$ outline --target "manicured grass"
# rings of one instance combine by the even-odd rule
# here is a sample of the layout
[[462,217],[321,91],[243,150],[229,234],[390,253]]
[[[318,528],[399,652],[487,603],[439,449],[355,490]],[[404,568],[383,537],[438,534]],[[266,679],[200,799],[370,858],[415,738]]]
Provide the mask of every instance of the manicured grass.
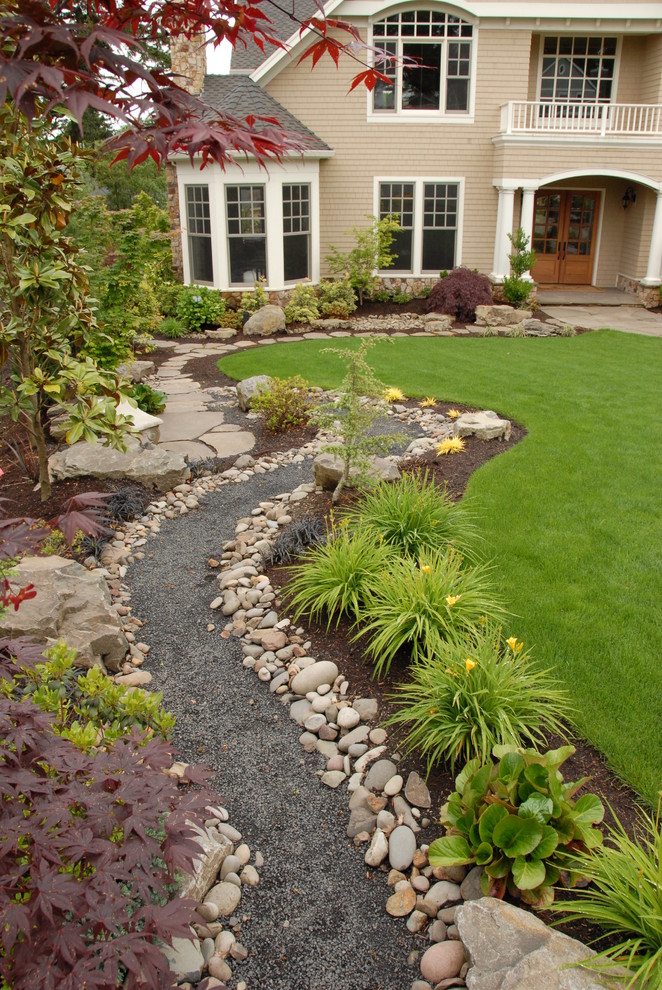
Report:
[[[529,432],[523,442],[483,466],[471,479],[467,495],[499,575],[503,597],[517,616],[505,632],[524,640],[545,667],[554,667],[571,691],[578,710],[577,729],[606,755],[613,769],[654,805],[662,780],[662,340],[605,330],[572,338],[514,339],[398,338],[371,351],[370,360],[382,380],[411,396],[427,396],[497,411],[523,424]],[[345,366],[324,352],[325,340],[250,349],[219,362],[223,372],[237,379],[262,372],[284,377],[297,373],[318,386],[338,386]],[[332,346],[355,346],[356,342],[342,340]]]

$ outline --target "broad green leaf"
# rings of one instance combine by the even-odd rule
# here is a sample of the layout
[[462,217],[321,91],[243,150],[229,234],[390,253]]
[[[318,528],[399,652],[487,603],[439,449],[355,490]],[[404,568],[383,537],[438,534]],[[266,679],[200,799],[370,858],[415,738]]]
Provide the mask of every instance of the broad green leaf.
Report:
[[466,785],[469,780],[480,768],[480,762],[476,757],[466,763],[463,769],[456,778],[455,782],[457,791],[462,795]]
[[446,836],[432,842],[428,851],[428,858],[431,866],[436,867],[442,866],[465,865],[475,862],[467,839],[462,836]]
[[466,805],[470,808],[474,809],[485,796],[487,792],[492,771],[493,768],[491,764],[485,764],[468,782],[463,793],[463,798]]
[[479,820],[479,831],[480,839],[485,842],[491,842],[494,828],[498,822],[508,815],[508,811],[501,805],[495,804],[489,806],[482,814]]
[[557,884],[560,878],[560,871],[555,867],[546,863],[545,886],[552,887]]
[[66,440],[68,444],[72,445],[80,439],[83,433],[83,423],[79,421],[74,424],[66,433]]
[[487,842],[482,842],[477,848],[475,852],[475,860],[477,865],[484,866],[490,863],[493,857],[493,847]]
[[553,888],[547,884],[532,890],[522,890],[521,897],[524,902],[539,910],[543,910],[550,907],[553,904],[555,896]]
[[550,768],[557,769],[571,756],[575,753],[575,747],[570,745],[566,745],[555,750],[551,750],[546,753],[544,761],[545,765]]
[[493,843],[501,849],[509,858],[526,855],[534,850],[541,840],[543,833],[543,825],[534,818],[523,818],[513,815],[509,815],[497,824],[493,832]]
[[512,869],[512,873],[513,879],[517,887],[521,890],[532,890],[542,884],[545,878],[545,868],[544,864],[537,860],[528,860],[522,856],[518,856],[514,861]]
[[529,797],[524,803],[519,806],[518,813],[519,817],[526,818],[531,817],[535,818],[543,825],[547,823],[552,815],[553,805],[552,799],[536,792]]
[[486,873],[491,877],[496,879],[505,877],[510,873],[512,862],[502,855],[498,858],[493,860],[490,864],[485,867]]
[[518,780],[525,766],[524,760],[520,753],[516,751],[507,753],[501,760],[499,767],[499,779],[506,784]]
[[532,857],[539,860],[545,859],[551,855],[556,849],[559,843],[558,835],[555,828],[546,824],[543,828],[543,835],[538,845],[532,852]]
[[527,767],[524,772],[524,776],[529,783],[537,790],[547,792],[549,784],[548,776],[548,772],[544,767],[539,764],[535,764]]
[[12,220],[11,223],[15,226],[20,226],[29,223],[35,222],[37,219],[35,215],[27,212]]
[[574,839],[575,831],[575,827],[572,819],[568,814],[564,814],[555,820],[555,827],[560,845],[566,845]]
[[480,843],[481,840],[478,823],[476,821],[472,826],[469,832],[469,841],[472,847],[477,847]]
[[579,798],[574,807],[573,816],[577,822],[583,825],[591,825],[602,821],[604,814],[604,808],[599,798],[593,794],[587,794]]

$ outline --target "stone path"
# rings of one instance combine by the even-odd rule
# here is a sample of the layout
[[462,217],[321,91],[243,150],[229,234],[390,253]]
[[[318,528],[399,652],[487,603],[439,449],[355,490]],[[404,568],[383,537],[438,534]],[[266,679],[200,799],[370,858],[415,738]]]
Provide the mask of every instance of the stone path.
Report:
[[624,305],[613,306],[571,305],[556,306],[552,305],[543,305],[543,310],[548,316],[565,324],[591,329],[609,328],[623,332],[632,333],[662,338],[662,316],[635,305],[628,306]]

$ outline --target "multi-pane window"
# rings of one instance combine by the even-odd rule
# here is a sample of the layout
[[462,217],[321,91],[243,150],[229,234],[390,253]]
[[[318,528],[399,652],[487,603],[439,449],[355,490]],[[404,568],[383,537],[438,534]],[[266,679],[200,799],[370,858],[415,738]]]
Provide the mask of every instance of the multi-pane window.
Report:
[[454,183],[424,183],[423,194],[423,239],[421,268],[424,272],[441,270],[454,267],[458,211],[458,185]]
[[310,186],[306,184],[282,185],[283,224],[284,277],[286,281],[296,281],[310,277]]
[[266,278],[266,234],[265,191],[263,185],[226,186],[226,209],[229,252],[230,280],[231,284],[253,284],[258,278]]
[[387,181],[379,183],[379,218],[392,214],[398,215],[401,231],[394,236],[392,251],[398,256],[393,266],[387,271],[428,273],[454,267],[456,261],[459,201],[459,184],[455,182],[430,182],[421,179],[413,181]]
[[617,38],[613,37],[578,37],[545,37],[543,44],[542,73],[540,93],[541,101],[572,103],[607,103],[611,100],[616,61]]
[[455,15],[429,10],[414,10],[392,15],[373,25],[374,46],[397,61],[376,62],[379,71],[388,78],[388,82],[378,81],[373,92],[373,110],[378,111],[402,112],[413,111],[464,112],[469,111],[473,27]]
[[392,182],[380,184],[379,214],[381,219],[391,215],[397,216],[400,230],[394,234],[390,250],[396,258],[392,267],[394,271],[405,272],[413,272],[414,199],[414,182]]
[[185,187],[190,274],[191,281],[213,283],[213,267],[209,191],[208,185],[188,185]]

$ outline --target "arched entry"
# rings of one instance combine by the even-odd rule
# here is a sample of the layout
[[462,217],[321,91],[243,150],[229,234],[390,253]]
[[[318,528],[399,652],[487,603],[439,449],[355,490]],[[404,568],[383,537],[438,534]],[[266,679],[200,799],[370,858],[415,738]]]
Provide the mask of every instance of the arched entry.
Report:
[[588,284],[592,281],[597,243],[597,233],[600,204],[600,192],[593,190],[545,188],[536,192],[532,244],[537,259],[530,273],[537,283],[570,284]]

